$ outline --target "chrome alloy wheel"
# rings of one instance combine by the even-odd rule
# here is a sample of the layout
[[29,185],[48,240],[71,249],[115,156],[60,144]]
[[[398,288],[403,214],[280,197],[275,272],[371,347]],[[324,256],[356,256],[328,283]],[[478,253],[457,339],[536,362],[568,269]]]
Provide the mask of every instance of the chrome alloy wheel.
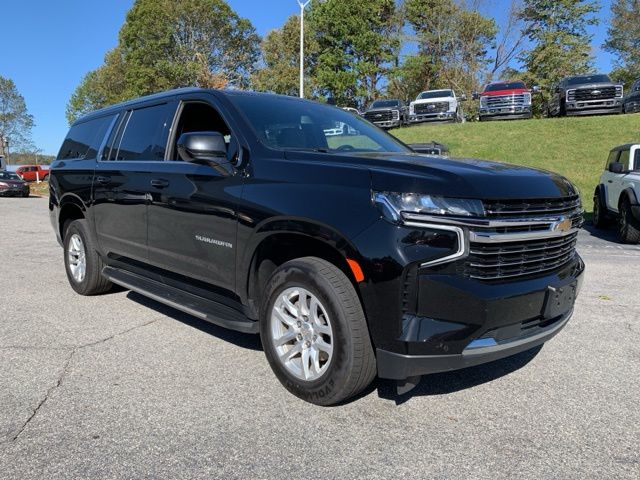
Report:
[[316,296],[304,288],[294,287],[285,290],[278,297],[272,309],[270,320],[271,337],[273,346],[279,360],[292,375],[301,380],[312,381],[321,377],[326,371],[331,361],[333,354],[333,334],[330,320],[325,309]]
[[86,273],[86,253],[84,244],[80,235],[74,233],[71,237],[68,244],[68,261],[70,272],[76,282],[80,283],[84,280]]

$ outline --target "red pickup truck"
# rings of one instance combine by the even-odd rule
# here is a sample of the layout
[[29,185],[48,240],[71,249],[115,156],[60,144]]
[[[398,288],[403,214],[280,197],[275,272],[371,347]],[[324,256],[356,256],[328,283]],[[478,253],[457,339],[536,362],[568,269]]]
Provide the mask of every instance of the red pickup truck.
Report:
[[[479,120],[531,118],[532,114],[531,99],[532,101],[532,90],[528,89],[525,83],[521,81],[507,81],[505,82],[496,82],[488,84],[479,96],[480,101],[479,116]],[[534,91],[539,90],[535,86]]]
[[43,181],[47,181],[49,176],[49,167],[45,168],[41,165],[25,165],[18,167],[15,171],[23,180],[28,181],[36,181],[38,180]]

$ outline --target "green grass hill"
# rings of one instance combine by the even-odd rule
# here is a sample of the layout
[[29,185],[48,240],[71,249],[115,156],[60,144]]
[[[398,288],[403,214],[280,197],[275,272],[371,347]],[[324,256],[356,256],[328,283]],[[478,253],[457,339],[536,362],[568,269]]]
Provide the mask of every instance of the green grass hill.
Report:
[[406,143],[428,142],[434,140],[449,145],[451,157],[469,157],[500,161],[558,172],[576,184],[581,192],[585,209],[590,212],[592,208],[592,195],[605,164],[610,149],[623,143],[640,142],[640,114],[598,116],[486,122],[470,122],[462,124],[423,124],[393,130],[391,133]]

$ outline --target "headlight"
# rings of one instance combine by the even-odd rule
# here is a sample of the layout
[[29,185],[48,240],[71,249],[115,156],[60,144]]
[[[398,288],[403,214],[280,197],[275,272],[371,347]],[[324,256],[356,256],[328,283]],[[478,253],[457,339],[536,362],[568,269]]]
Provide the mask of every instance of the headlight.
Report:
[[531,93],[525,93],[524,96],[523,100],[525,105],[531,105],[531,101],[532,97],[531,98]]
[[8,184],[4,182],[0,182],[0,187],[5,188],[9,187],[9,185]]
[[487,105],[487,100],[488,100],[486,96],[481,96],[480,99],[480,106],[482,107],[486,107]]
[[457,199],[431,195],[408,193],[378,192],[373,192],[373,201],[378,207],[385,218],[398,223],[401,219],[401,212],[418,213],[433,215],[470,216],[484,216],[484,210],[481,200],[469,199]]
[[409,112],[412,116],[414,113],[414,105],[412,104],[410,104],[409,111]]

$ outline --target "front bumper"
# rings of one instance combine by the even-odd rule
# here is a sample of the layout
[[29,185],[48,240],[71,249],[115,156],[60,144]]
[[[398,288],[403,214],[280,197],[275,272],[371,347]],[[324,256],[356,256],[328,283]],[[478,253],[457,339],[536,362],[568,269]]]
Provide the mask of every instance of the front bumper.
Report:
[[0,196],[28,196],[30,193],[30,189],[28,185],[22,188],[6,188],[0,189]]
[[373,122],[375,125],[381,128],[394,128],[402,126],[402,122],[399,118],[398,120],[385,121],[379,122]]
[[524,119],[532,117],[532,113],[531,106],[525,106],[511,106],[491,108],[489,107],[484,107],[480,108],[479,113],[480,118],[485,119],[493,119],[497,120],[502,119]]
[[405,355],[378,349],[377,352],[378,372],[379,377],[389,379],[402,380],[412,377],[429,374],[456,370],[479,365],[511,356],[531,349],[543,344],[557,334],[568,322],[574,311],[570,311],[544,330],[532,335],[503,342],[483,346],[482,340],[477,341],[478,346],[467,347],[461,354],[447,355]]
[[[398,348],[377,348],[378,375],[382,378],[400,380],[421,375],[454,370],[489,362],[525,351],[542,344],[554,336],[565,326],[572,314],[574,302],[582,283],[584,264],[576,253],[574,260],[558,271],[551,274],[518,281],[492,283],[460,278],[456,275],[419,274],[417,278],[416,313],[403,316]],[[554,303],[562,298],[562,310],[554,310]]]
[[576,101],[566,102],[565,107],[567,115],[584,115],[606,113],[622,113],[623,103],[622,98],[617,98],[615,99],[593,101]]
[[413,114],[409,116],[409,123],[419,123],[431,121],[452,121],[456,119],[456,112],[436,112],[438,113],[417,114]]

